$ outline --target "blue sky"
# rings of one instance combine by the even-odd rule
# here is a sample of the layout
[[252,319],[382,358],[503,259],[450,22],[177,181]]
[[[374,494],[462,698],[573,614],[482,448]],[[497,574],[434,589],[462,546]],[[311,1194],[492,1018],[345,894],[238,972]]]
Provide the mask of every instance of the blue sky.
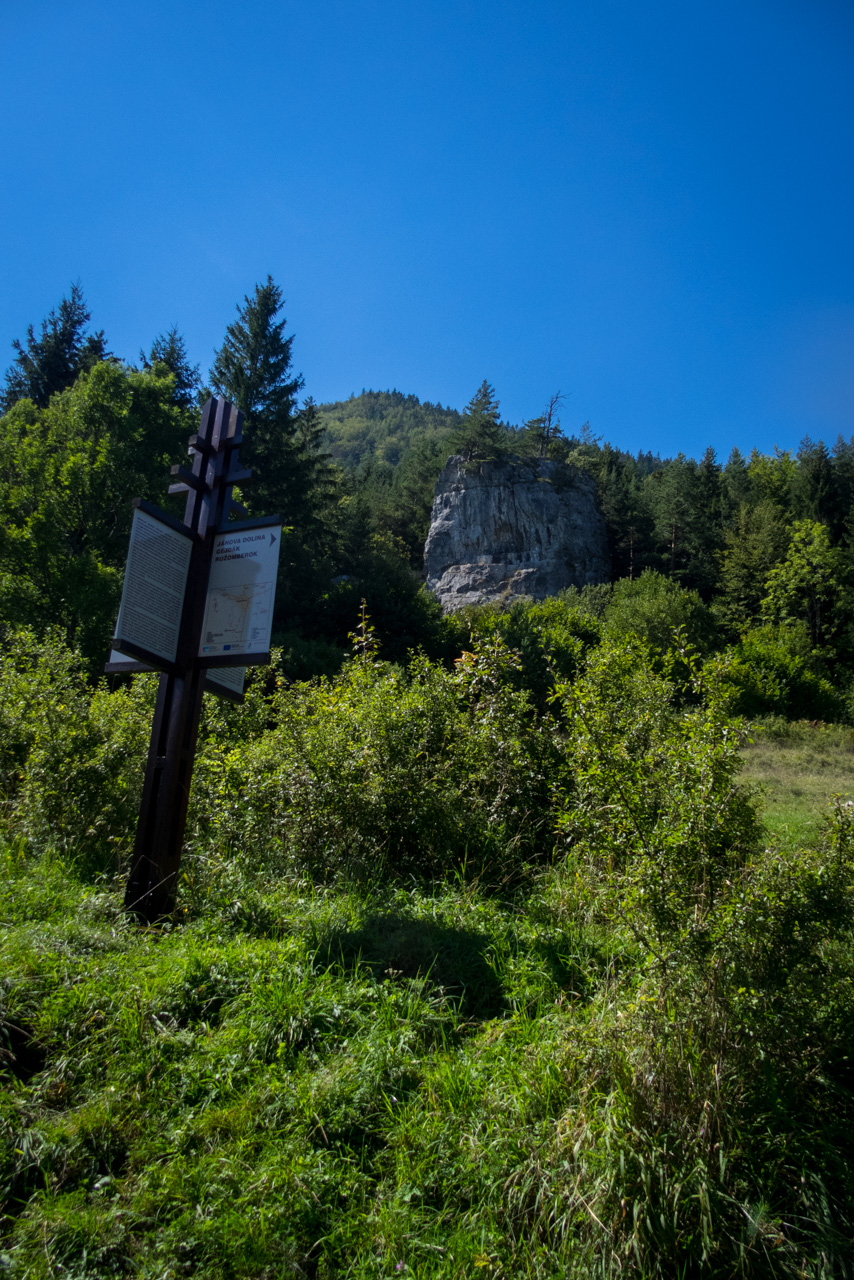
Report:
[[174,322],[205,372],[240,299],[270,272],[284,290],[297,370],[319,402],[390,386],[461,408],[485,376],[494,385],[509,422],[536,415],[556,388],[565,391],[564,428],[583,425],[623,448],[698,455],[704,448],[795,448],[805,433],[831,441],[854,433],[854,11],[848,0],[599,1],[395,0],[232,1],[32,0],[0,11],[4,72],[0,86],[5,181],[0,192],[0,368],[12,361],[11,341],[44,316],[76,278],[113,352],[129,359]]

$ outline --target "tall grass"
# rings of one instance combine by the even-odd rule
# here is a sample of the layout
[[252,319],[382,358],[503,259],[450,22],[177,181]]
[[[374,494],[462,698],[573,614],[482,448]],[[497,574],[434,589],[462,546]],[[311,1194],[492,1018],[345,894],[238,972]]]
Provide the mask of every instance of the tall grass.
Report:
[[[268,1277],[849,1276],[853,1268],[854,833],[851,807],[838,804],[809,848],[770,842],[738,777],[744,732],[727,714],[726,691],[686,651],[663,663],[631,639],[575,648],[534,696],[519,681],[519,660],[491,633],[450,671],[419,661],[408,671],[382,665],[367,651],[333,680],[298,687],[256,685],[245,709],[209,707],[201,741],[189,847],[175,919],[141,930],[121,913],[121,871],[145,741],[149,686],[90,694],[70,659],[34,645],[4,669],[4,769],[0,1127],[1,1269],[14,1277]],[[29,681],[49,711],[40,737],[26,692]],[[62,772],[60,788],[41,788],[48,762]]]

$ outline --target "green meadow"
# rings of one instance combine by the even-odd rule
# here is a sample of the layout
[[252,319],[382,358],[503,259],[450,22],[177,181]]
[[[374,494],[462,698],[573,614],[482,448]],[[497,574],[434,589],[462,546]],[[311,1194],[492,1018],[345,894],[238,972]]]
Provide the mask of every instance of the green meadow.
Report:
[[850,727],[772,720],[757,723],[752,729],[749,742],[744,749],[744,779],[757,784],[760,789],[763,821],[773,839],[782,845],[793,847],[816,842],[834,795],[849,800],[854,799],[854,732]]

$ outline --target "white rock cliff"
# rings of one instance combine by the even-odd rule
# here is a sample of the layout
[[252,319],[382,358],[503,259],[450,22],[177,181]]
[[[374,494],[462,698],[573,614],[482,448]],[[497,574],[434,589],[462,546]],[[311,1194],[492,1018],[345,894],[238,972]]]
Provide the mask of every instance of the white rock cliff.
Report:
[[438,480],[425,552],[427,587],[435,593],[447,613],[469,604],[527,596],[540,600],[570,586],[582,586],[607,580],[610,568],[605,525],[596,501],[595,483],[590,476],[566,464],[549,460],[523,459],[469,463],[452,456]]

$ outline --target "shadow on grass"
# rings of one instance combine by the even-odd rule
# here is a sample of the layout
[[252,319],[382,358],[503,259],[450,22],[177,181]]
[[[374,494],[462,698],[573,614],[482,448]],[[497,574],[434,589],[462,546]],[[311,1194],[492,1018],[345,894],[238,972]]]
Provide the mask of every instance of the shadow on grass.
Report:
[[26,1026],[11,1022],[0,1023],[0,1074],[5,1070],[24,1084],[45,1068],[46,1056],[44,1049],[35,1038],[31,1030]]
[[571,945],[566,941],[551,940],[547,942],[538,940],[534,945],[534,949],[547,969],[555,986],[570,997],[586,1001],[591,998],[596,987],[609,964],[609,959],[601,949],[590,943],[581,946],[576,939]]
[[487,934],[393,914],[378,914],[368,917],[359,930],[330,930],[319,939],[316,955],[320,963],[339,964],[348,969],[360,964],[369,966],[378,980],[388,977],[426,977],[450,996],[461,1001],[461,1010],[468,1018],[487,1019],[499,1016],[508,1006],[501,984],[486,956],[494,940]]

